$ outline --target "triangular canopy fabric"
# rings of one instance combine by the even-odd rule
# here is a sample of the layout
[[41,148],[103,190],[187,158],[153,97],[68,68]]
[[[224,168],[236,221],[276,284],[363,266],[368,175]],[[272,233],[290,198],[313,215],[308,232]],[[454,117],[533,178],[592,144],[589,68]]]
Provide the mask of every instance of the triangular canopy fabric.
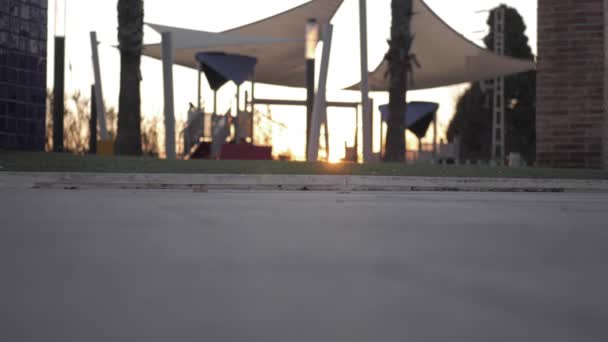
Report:
[[233,81],[236,85],[240,85],[244,82],[252,77],[255,67],[257,63],[257,59],[252,57],[214,52],[203,52],[196,55],[197,60],[201,65],[203,73],[204,72],[212,90],[219,90],[223,85],[229,81]]
[[[415,55],[420,67],[413,66],[413,81],[408,89],[412,90],[432,88],[468,82],[475,82],[502,76],[533,70],[536,64],[532,61],[523,60],[502,56],[480,47],[468,40],[449,26],[421,0],[413,0],[414,7],[411,25],[414,40],[411,53]],[[387,77],[388,63],[384,60],[369,76],[370,91],[388,91],[388,81]],[[359,89],[359,83],[347,89],[355,90]]]
[[[405,127],[421,139],[425,136],[431,123],[432,123],[439,108],[439,104],[431,102],[409,102],[406,107],[406,114],[404,120]],[[383,122],[387,122],[390,114],[389,105],[383,105],[378,107],[381,113]]]
[[[258,59],[255,76],[256,82],[277,85],[296,87],[306,87],[305,60],[305,48],[304,29],[308,20],[314,18],[321,25],[330,22],[344,0],[312,0],[302,5],[260,21],[220,33],[204,32],[153,24],[146,24],[160,33],[172,31],[176,64],[195,69],[199,68],[195,56],[199,52],[223,52],[254,57]],[[150,57],[160,59],[162,55],[160,44],[146,45],[143,54]]]
[[[234,34],[219,33],[186,29],[150,23],[145,24],[159,33],[169,32],[173,32],[173,46],[175,50],[193,49],[210,48],[208,47],[220,48],[224,46],[237,45],[262,44],[279,43],[289,42],[289,39],[270,37],[247,36],[234,33]],[[160,44],[146,45],[144,50],[151,50],[160,49]],[[192,55],[187,66],[193,66],[194,59],[194,55]]]

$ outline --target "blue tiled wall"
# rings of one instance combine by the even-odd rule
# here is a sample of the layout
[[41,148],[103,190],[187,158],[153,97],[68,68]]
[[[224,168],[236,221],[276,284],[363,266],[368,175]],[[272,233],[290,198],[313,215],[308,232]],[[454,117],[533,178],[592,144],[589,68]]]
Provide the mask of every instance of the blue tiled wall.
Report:
[[45,133],[46,77],[47,35],[47,12],[48,0],[0,0],[0,148],[9,149],[40,150],[44,149]]

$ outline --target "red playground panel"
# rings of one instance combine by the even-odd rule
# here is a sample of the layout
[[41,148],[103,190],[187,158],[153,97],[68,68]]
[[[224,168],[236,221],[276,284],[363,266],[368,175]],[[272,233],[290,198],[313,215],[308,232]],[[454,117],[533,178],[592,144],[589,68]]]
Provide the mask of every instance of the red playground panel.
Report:
[[225,144],[222,146],[219,159],[224,160],[272,160],[272,147],[268,146],[256,146],[252,144],[243,143],[239,144]]

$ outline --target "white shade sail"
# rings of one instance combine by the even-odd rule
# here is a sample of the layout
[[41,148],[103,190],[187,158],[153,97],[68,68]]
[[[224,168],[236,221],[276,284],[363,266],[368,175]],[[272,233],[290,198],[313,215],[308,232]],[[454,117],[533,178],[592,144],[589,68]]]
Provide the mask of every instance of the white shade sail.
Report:
[[[411,51],[416,57],[421,67],[413,66],[413,84],[409,85],[409,90],[417,90],[451,85],[468,82],[474,82],[527,71],[534,70],[536,65],[533,61],[523,60],[502,56],[480,47],[468,40],[449,26],[421,0],[413,0],[414,8],[411,25],[412,32],[415,37]],[[369,75],[370,90],[375,91],[388,91],[388,62],[384,61]],[[360,89],[358,84],[348,88],[352,90]]]
[[[237,34],[231,34],[210,32],[193,30],[173,27],[151,23],[145,23],[150,27],[159,33],[168,32],[173,32],[173,43],[175,50],[203,49],[212,47],[215,48],[222,48],[223,46],[238,45],[266,44],[277,43],[287,43],[293,41],[285,38],[246,36]],[[156,45],[146,45],[146,50],[152,50]],[[195,59],[194,54],[190,59]]]
[[[203,51],[219,51],[232,54],[247,55],[258,59],[255,75],[256,82],[283,86],[300,87],[306,87],[305,60],[305,27],[308,20],[314,18],[321,24],[329,23],[343,2],[343,0],[313,0],[302,5],[263,20],[220,33],[216,33],[191,30],[154,24],[147,24],[158,32],[172,32],[173,36],[175,52],[175,63],[182,66],[198,69],[198,64],[195,58],[196,53]],[[162,57],[160,44],[145,45],[143,54],[147,56],[160,59]]]
[[[172,32],[175,50],[175,64],[197,69],[196,53],[203,51],[219,51],[231,54],[247,55],[258,59],[255,78],[256,82],[282,86],[299,87],[306,87],[305,66],[305,27],[308,20],[314,17],[321,24],[330,22],[344,0],[312,0],[302,5],[268,18],[243,26],[219,33],[192,30],[154,24],[147,24],[158,32]],[[414,12],[412,19],[412,31],[415,37],[411,52],[415,55],[421,67],[414,67],[412,84],[410,90],[433,88],[468,82],[474,82],[536,69],[535,62],[501,56],[478,46],[464,37],[449,26],[421,0],[413,0]],[[369,76],[370,90],[375,91],[388,91],[388,81],[387,77],[388,63],[384,60]],[[161,59],[161,44],[145,45],[144,55],[155,58]],[[358,84],[347,89],[360,89]]]

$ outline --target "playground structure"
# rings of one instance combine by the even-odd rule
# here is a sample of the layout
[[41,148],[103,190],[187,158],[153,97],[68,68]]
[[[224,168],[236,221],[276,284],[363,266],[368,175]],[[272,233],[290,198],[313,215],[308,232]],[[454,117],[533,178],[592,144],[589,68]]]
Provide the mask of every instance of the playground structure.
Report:
[[[373,153],[374,130],[372,116],[373,103],[368,93],[388,90],[386,75],[388,64],[384,60],[373,72],[368,72],[367,60],[366,1],[360,0],[361,82],[345,89],[360,91],[362,101],[349,103],[327,101],[326,93],[333,28],[331,20],[345,0],[312,0],[299,6],[260,21],[219,33],[193,30],[149,23],[146,24],[161,34],[162,43],[145,45],[143,54],[163,61],[165,105],[165,123],[169,129],[174,120],[172,65],[184,66],[198,71],[198,100],[184,132],[184,143],[191,157],[221,158],[222,148],[229,136],[235,144],[252,142],[255,130],[253,117],[256,105],[283,105],[304,106],[308,108],[307,128],[307,161],[318,160],[320,129],[327,120],[327,108],[331,106],[353,108],[357,117],[361,116],[362,128],[355,134],[362,134],[363,161],[367,162],[379,159]],[[481,48],[463,37],[446,24],[421,0],[413,0],[415,15],[411,19],[412,32],[416,35],[411,51],[420,63],[410,74],[411,90],[424,89],[497,78],[506,75],[533,70],[535,66],[534,62],[510,58]],[[255,87],[257,83],[309,89],[307,101],[255,98]],[[404,119],[405,127],[421,138],[433,122],[435,137],[437,136],[436,108],[414,121],[415,112],[410,113],[409,105]],[[217,112],[217,89],[231,80],[237,85],[235,116]],[[203,73],[214,92],[213,113],[203,113],[201,86]],[[311,61],[314,72],[314,60],[320,60],[319,80],[310,80]],[[319,41],[324,41],[321,57],[309,55]],[[167,129],[167,145],[175,141],[174,130]],[[432,151],[432,159],[436,161],[440,152],[435,140]],[[244,108],[241,86],[248,81],[251,87],[244,93]],[[378,138],[384,146],[382,125]],[[167,146],[167,151],[175,151],[174,147]],[[420,143],[419,154],[425,150]],[[427,127],[423,133],[419,126]],[[332,134],[326,130],[325,138]]]

